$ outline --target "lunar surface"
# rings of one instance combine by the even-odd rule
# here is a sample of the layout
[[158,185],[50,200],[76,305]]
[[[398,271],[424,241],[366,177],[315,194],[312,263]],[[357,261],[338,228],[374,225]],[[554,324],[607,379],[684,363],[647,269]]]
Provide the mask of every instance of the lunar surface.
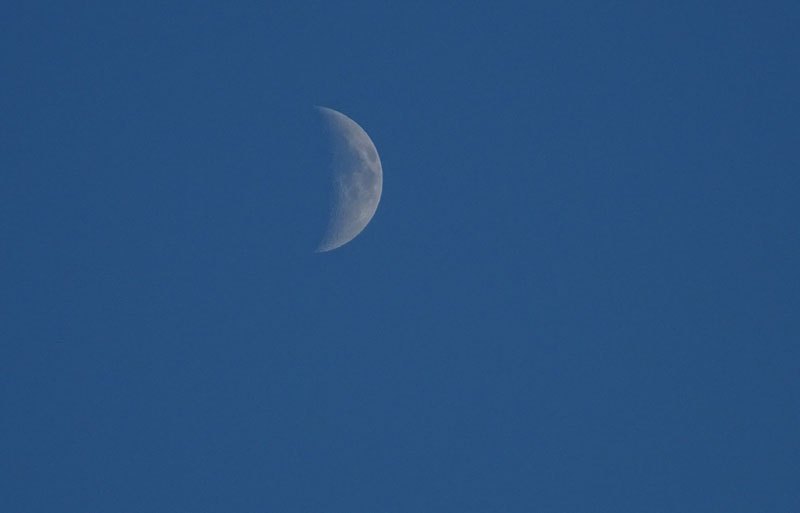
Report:
[[329,130],[331,147],[332,193],[331,208],[327,228],[317,248],[316,252],[325,252],[338,248],[355,238],[367,225],[376,211],[382,193],[382,166],[375,146],[365,131],[351,119],[338,111],[323,107],[317,107]]

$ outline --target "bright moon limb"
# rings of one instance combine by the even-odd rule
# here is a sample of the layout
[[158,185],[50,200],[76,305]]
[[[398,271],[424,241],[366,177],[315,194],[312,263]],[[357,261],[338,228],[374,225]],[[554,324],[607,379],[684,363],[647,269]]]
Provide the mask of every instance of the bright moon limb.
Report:
[[316,251],[325,252],[342,246],[357,236],[368,224],[376,211],[382,192],[382,166],[375,146],[364,130],[350,118],[339,112],[325,107],[316,107],[329,127],[332,147],[333,199],[327,229]]

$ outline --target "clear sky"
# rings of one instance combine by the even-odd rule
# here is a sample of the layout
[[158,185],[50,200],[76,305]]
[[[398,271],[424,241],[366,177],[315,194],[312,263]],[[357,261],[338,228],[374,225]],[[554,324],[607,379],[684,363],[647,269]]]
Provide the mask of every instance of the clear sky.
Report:
[[[796,1],[464,2],[26,2],[10,0],[0,6],[0,512],[260,512],[281,513],[800,512],[800,241],[798,197],[800,193],[800,6]],[[384,167],[383,197],[373,220],[355,240],[331,253],[313,253],[325,219],[326,169],[318,151],[314,105],[336,108],[358,122],[374,140]]]

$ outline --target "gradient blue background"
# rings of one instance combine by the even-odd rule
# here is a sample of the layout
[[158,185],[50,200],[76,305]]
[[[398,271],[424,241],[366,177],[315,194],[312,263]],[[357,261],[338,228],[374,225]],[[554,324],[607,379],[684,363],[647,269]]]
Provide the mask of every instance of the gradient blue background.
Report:
[[[0,13],[0,512],[688,512],[787,512],[800,510],[800,237],[798,227],[800,180],[800,8],[796,2],[453,2],[296,4],[271,2],[93,2],[40,4],[11,1]],[[308,142],[317,137],[310,115],[314,104],[339,109],[365,127],[380,152],[385,174],[383,197],[374,220],[355,241],[330,254],[314,254],[306,246],[321,218],[316,202],[324,183]]]

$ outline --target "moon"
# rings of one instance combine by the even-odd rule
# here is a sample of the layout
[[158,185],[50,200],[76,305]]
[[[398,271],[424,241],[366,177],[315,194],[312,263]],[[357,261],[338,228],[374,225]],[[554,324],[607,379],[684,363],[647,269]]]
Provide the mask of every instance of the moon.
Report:
[[357,236],[368,224],[377,210],[382,191],[382,168],[378,152],[369,136],[356,122],[338,111],[324,107],[316,107],[328,127],[331,147],[332,191],[331,206],[327,228],[315,252],[326,252],[337,248],[347,243]]

